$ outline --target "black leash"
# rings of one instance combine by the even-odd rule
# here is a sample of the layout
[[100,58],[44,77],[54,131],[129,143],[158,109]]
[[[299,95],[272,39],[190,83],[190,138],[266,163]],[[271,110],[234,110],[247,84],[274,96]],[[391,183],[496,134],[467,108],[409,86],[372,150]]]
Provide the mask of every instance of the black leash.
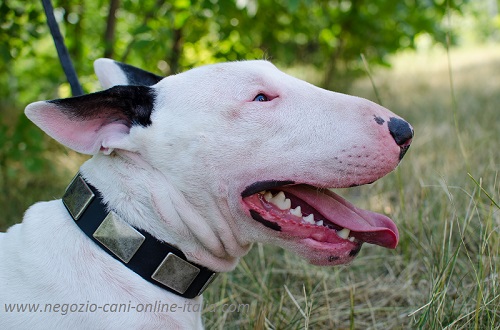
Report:
[[83,95],[84,93],[79,81],[68,51],[65,45],[64,40],[61,34],[56,20],[54,14],[53,7],[50,0],[42,0],[42,2],[47,19],[47,23],[54,41],[55,46],[60,60],[61,65],[64,71],[71,88],[73,96]]

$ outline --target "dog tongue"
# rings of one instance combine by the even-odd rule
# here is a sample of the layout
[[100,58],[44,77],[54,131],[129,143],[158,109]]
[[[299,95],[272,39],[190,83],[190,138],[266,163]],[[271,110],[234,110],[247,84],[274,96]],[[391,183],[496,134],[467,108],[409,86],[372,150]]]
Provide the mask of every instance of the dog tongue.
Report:
[[338,195],[329,190],[322,190],[306,185],[293,185],[280,187],[280,190],[295,196],[311,206],[324,216],[329,221],[341,227],[346,228],[352,231],[351,235],[362,241],[382,246],[388,248],[395,248],[398,243],[399,234],[396,226],[394,222],[384,215],[373,212],[360,209],[356,207]]

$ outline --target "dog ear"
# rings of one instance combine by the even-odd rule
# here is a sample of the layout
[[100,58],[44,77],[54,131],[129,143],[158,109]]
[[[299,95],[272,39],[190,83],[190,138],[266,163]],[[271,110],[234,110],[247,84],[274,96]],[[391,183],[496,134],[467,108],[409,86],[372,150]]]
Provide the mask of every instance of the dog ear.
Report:
[[144,86],[116,86],[110,89],[99,92],[71,98],[36,102],[27,106],[25,110],[26,116],[50,136],[62,144],[76,151],[86,154],[95,154],[101,151],[108,155],[114,149],[134,150],[134,146],[129,137],[130,128],[136,125],[147,127],[152,123],[150,118],[153,108],[156,94],[152,88]]
[[101,84],[104,89],[110,88],[117,85],[134,85],[151,86],[159,82],[163,77],[157,75],[147,71],[137,68],[133,66],[105,58],[99,58],[94,63],[94,70]]

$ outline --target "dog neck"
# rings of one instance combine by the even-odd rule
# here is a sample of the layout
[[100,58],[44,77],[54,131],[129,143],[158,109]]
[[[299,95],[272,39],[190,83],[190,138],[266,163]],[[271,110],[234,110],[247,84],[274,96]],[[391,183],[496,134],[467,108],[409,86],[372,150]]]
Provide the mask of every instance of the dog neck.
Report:
[[147,232],[133,227],[124,221],[112,209],[109,213],[99,191],[89,183],[78,173],[67,188],[62,199],[63,203],[73,219],[82,231],[93,241],[105,251],[124,265],[148,281],[160,287],[183,297],[191,299],[200,296],[218,274],[206,268],[188,261],[185,255],[178,249],[166,243],[159,241]]
[[161,171],[151,166],[136,153],[117,151],[108,156],[100,154],[96,155],[83,164],[80,171],[83,177],[100,191],[106,205],[117,213],[129,224],[136,228],[145,230],[161,241],[167,242],[183,251],[189,260],[218,272],[224,272],[233,270],[241,257],[248,253],[252,243],[243,239],[235,220],[227,208],[227,197],[205,190],[200,194],[204,187],[195,179],[181,180],[175,175],[167,176]]

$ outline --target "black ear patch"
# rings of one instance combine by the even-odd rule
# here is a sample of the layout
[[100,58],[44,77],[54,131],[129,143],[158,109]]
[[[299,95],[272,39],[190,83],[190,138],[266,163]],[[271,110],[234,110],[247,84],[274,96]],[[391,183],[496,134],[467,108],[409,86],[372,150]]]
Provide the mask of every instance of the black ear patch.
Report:
[[86,120],[105,118],[105,122],[110,122],[119,121],[124,122],[127,126],[140,125],[145,127],[151,125],[151,114],[153,110],[155,99],[155,94],[154,90],[146,86],[114,86],[112,88],[99,92],[71,98],[48,101],[50,103],[56,104],[68,118]]
[[163,77],[127,64],[115,61],[114,61],[126,75],[129,85],[134,85],[151,86],[159,82]]

